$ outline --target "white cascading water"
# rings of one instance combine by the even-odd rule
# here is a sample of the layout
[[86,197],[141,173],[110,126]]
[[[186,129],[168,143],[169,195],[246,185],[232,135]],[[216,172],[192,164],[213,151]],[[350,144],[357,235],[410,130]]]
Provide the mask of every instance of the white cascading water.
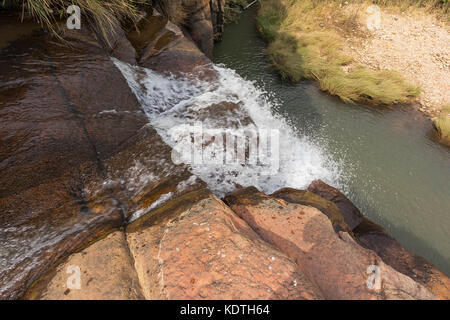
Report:
[[[259,129],[277,129],[279,133],[279,161],[276,172],[272,174],[267,174],[267,169],[257,165],[242,165],[238,167],[222,165],[218,166],[195,164],[190,165],[192,173],[205,181],[210,189],[219,196],[232,192],[238,185],[246,187],[253,186],[266,193],[271,193],[281,188],[288,187],[303,189],[307,187],[312,180],[319,179],[337,187],[341,187],[341,172],[339,164],[333,160],[318,146],[312,142],[305,136],[300,137],[282,118],[272,113],[271,108],[275,102],[271,102],[264,90],[257,88],[253,82],[243,79],[233,70],[216,65],[212,66],[218,75],[218,79],[214,81],[202,81],[197,78],[188,75],[184,78],[163,76],[149,69],[130,65],[113,58],[115,64],[123,74],[147,115],[151,124],[166,143],[174,148],[179,146],[180,141],[176,141],[169,132],[175,127],[192,124],[199,113],[214,104],[221,103],[225,101],[239,105],[243,115],[229,114],[236,119],[229,119],[240,124],[240,119],[249,116],[255,126]],[[203,126],[213,127],[228,126],[222,118],[215,118],[214,115],[202,119]],[[249,125],[241,124],[241,129]]]

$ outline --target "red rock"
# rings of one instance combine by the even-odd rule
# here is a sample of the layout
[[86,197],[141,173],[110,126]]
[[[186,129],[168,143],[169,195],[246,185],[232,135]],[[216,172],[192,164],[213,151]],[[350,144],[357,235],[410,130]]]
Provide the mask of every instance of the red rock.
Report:
[[450,278],[428,261],[422,257],[408,251],[396,239],[391,236],[382,228],[369,220],[366,220],[354,229],[354,234],[358,242],[363,246],[375,252],[388,264],[396,270],[410,277],[425,287],[440,299],[445,300],[450,299]]
[[308,190],[309,191],[316,194],[325,199],[331,201],[336,204],[340,211],[344,219],[347,224],[352,230],[363,221],[363,216],[358,208],[343,194],[335,188],[331,187],[320,180],[315,180],[309,185]]
[[170,201],[166,205],[139,219],[127,227],[126,231],[130,249],[134,259],[137,272],[146,298],[151,299],[320,299],[321,297],[314,285],[302,274],[297,265],[280,252],[263,241],[239,218],[224,204],[212,194],[205,190],[191,193]]
[[[405,275],[401,274],[385,264],[375,253],[360,246],[346,232],[340,232],[336,234],[328,217],[315,208],[286,202],[282,200],[267,196],[253,189],[245,189],[225,198],[231,209],[235,212],[251,226],[262,238],[275,246],[296,262],[308,278],[319,288],[326,299],[433,299],[434,297],[428,290]],[[380,271],[381,282],[379,287],[369,288],[367,284],[369,277],[367,272],[372,265]],[[270,219],[275,211],[279,211],[277,219]],[[300,217],[301,212],[305,213],[299,219],[292,219]]]
[[307,189],[335,203],[339,208],[346,222],[350,222],[355,239],[363,246],[375,252],[388,264],[396,270],[410,277],[428,289],[438,298],[446,300],[450,299],[450,278],[428,261],[422,257],[408,251],[394,238],[388,234],[384,228],[378,225],[369,219],[362,216],[360,212],[348,198],[338,190],[330,186],[319,180],[315,180],[311,184]]
[[[302,190],[298,190],[290,188],[283,188],[272,194],[273,197],[280,198],[288,202],[300,204],[314,207],[321,211],[322,213],[326,214],[332,223],[335,231],[343,231],[351,233],[352,231],[345,221],[339,209],[336,204],[317,195],[311,192]],[[301,212],[300,214],[305,214]]]
[[[79,252],[72,255],[63,263],[52,269],[36,283],[31,288],[23,298],[27,299],[56,300],[128,300],[143,299],[140,286],[127,245],[123,231],[116,231]],[[79,288],[76,278],[79,274]]]

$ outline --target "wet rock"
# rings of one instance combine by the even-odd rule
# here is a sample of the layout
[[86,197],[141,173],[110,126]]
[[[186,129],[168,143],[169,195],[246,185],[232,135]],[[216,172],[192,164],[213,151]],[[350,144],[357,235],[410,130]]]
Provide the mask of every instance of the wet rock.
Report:
[[[101,44],[89,32],[77,34],[78,39],[71,42],[71,46],[56,41],[43,32],[37,32],[12,42],[0,52],[0,151],[0,267],[0,299],[11,299],[20,297],[30,285],[59,260],[121,226],[138,210],[162,203],[162,195],[169,193],[178,195],[193,189],[198,182],[184,167],[171,165],[170,150],[153,129],[147,126],[148,120],[119,70],[115,66]],[[139,164],[147,169],[145,178],[153,174],[162,179],[156,184],[139,176]]]
[[224,204],[207,190],[202,189],[168,201],[165,205],[130,224],[126,229],[127,237],[143,292],[147,299],[318,299],[322,296],[293,262],[284,255],[263,241],[240,219]]
[[72,255],[64,262],[49,272],[32,286],[24,297],[26,299],[55,300],[128,300],[143,299],[140,286],[127,245],[124,233],[121,231],[116,231],[79,252]]
[[[1,127],[0,142],[1,155],[0,186],[0,237],[2,244],[0,251],[0,298],[14,298],[21,295],[26,287],[40,274],[61,256],[122,224],[122,211],[115,198],[108,190],[96,195],[88,191],[90,182],[100,184],[106,175],[100,158],[108,157],[117,145],[124,141],[144,120],[136,100],[121,75],[99,46],[91,46],[79,41],[77,55],[73,50],[54,41],[44,34],[36,33],[12,43],[0,52],[0,80],[2,84],[0,96]],[[123,117],[103,119],[93,117],[100,112],[117,108],[131,112]],[[100,97],[99,92],[107,93]]]
[[211,67],[211,62],[204,54],[194,43],[193,41],[185,36],[179,27],[175,25],[165,17],[154,10],[152,15],[147,16],[139,22],[137,30],[131,32],[126,35],[136,49],[138,63],[142,66],[152,69],[160,73],[165,74],[181,75],[187,73],[191,73],[202,79],[208,78],[212,79],[217,76]]
[[8,42],[9,43],[32,33],[40,30],[40,26],[33,21],[29,19],[24,18],[20,24],[17,23],[18,18],[14,13],[8,12],[0,12],[0,33],[3,35],[0,39],[0,50],[8,46]]
[[309,186],[307,190],[318,195],[323,198],[327,200],[331,201],[336,204],[340,211],[344,219],[347,224],[352,230],[363,221],[363,216],[357,207],[355,207],[351,201],[343,194],[338,190],[326,184],[320,180],[314,180]]
[[336,204],[317,195],[311,192],[302,190],[298,190],[290,188],[284,188],[279,190],[272,194],[273,197],[284,199],[287,202],[300,204],[316,208],[326,215],[330,220],[336,232],[343,231],[351,234],[353,232],[350,228],[346,223],[339,209]]
[[117,187],[116,193],[120,199],[120,203],[126,208],[125,212],[125,217],[127,221],[135,219],[153,209],[158,205],[171,198],[176,197],[191,191],[203,188],[205,187],[205,183],[189,172],[186,166],[182,165],[175,165],[172,161],[171,157],[172,149],[166,144],[161,139],[154,129],[147,125],[139,130],[130,140],[130,145],[122,150],[120,150],[112,157],[105,161],[105,167],[108,173],[107,184]]
[[184,37],[182,31],[165,17],[160,14],[155,9],[152,15],[148,15],[139,21],[136,29],[126,35],[136,49],[137,59],[139,63],[142,63],[152,56],[158,54],[170,46],[175,44]]
[[[251,226],[263,239],[272,244],[296,262],[305,274],[320,290],[326,299],[431,299],[435,298],[428,290],[407,276],[400,273],[384,263],[375,253],[360,246],[345,232],[335,233],[328,217],[317,209],[307,206],[291,203],[265,195],[252,188],[242,190],[225,198],[231,209]],[[369,283],[372,270],[379,270],[379,277],[375,277],[376,281]]]
[[115,57],[120,60],[132,64],[136,64],[136,54],[135,49],[127,38],[125,32],[119,24],[114,24],[112,28],[108,29],[106,34],[103,34],[99,31],[96,33],[99,34],[107,51],[111,56]]
[[162,74],[172,74],[178,76],[188,73],[192,74],[195,78],[203,80],[211,80],[216,78],[217,76],[216,72],[212,69],[211,61],[201,52],[193,42],[185,37],[183,37],[170,44],[158,54],[153,56],[149,59],[140,61],[141,65],[154,70]]
[[[369,219],[362,216],[360,212],[346,196],[336,189],[319,180],[312,182],[307,189],[319,195],[336,203],[345,219],[352,223],[352,230],[356,240],[363,246],[377,253],[385,262],[396,270],[410,277],[428,289],[437,297],[441,299],[449,299],[450,295],[450,278],[442,272],[424,258],[410,252],[403,247],[398,241],[388,234],[384,228],[378,225]],[[356,217],[357,219],[351,218]]]
[[389,235],[384,229],[367,219],[354,229],[354,233],[357,240],[365,247],[374,251],[388,264],[398,271],[410,277],[425,287],[440,299],[446,300],[450,299],[450,278],[421,256],[412,253],[407,250],[394,238]]
[[81,24],[81,29],[73,29],[71,30],[67,28],[65,23],[61,22],[58,31],[59,35],[70,44],[81,42],[97,49],[103,49],[104,53],[117,58],[118,59],[131,64],[136,64],[136,54],[135,49],[128,39],[121,25],[117,22],[111,22],[111,26],[104,31],[94,24]]
[[198,1],[186,0],[182,0],[182,5],[188,14],[187,25],[190,35],[198,46],[207,56],[211,58],[213,53],[214,40],[220,40],[223,32],[223,22],[224,5],[225,1],[221,0],[204,0]]

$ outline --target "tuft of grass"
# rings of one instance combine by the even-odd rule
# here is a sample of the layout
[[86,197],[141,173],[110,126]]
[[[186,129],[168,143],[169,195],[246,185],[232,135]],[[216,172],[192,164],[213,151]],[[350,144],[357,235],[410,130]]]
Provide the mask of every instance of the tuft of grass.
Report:
[[353,58],[344,54],[342,34],[358,29],[359,23],[357,18],[360,7],[355,6],[350,10],[339,10],[340,1],[330,0],[261,0],[261,5],[257,19],[258,27],[262,36],[268,43],[268,54],[273,65],[279,70],[282,77],[297,82],[305,78],[318,81],[321,89],[337,96],[347,103],[365,102],[375,105],[390,105],[409,101],[420,94],[420,88],[409,83],[399,74],[393,71],[383,70],[370,70],[361,66],[353,64]]
[[438,132],[441,139],[445,141],[450,145],[450,105],[449,105],[442,107],[441,115],[434,120],[434,124]]
[[[134,20],[137,16],[137,12],[136,5],[142,3],[142,0],[10,0],[8,6],[16,8],[20,11],[23,19],[25,14],[30,15],[40,24],[56,35],[58,35],[58,21],[62,18],[67,16],[66,10],[71,5],[75,5],[79,6],[83,17],[87,17],[101,32],[105,39],[108,39],[107,35],[111,33],[117,23],[126,19]],[[5,6],[5,1],[0,1],[0,8]]]

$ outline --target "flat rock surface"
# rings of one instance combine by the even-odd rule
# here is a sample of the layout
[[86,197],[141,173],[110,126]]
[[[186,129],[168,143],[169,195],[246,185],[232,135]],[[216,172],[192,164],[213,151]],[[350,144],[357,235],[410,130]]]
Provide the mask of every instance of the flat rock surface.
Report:
[[[260,239],[245,222],[236,216],[223,202],[207,191],[190,195],[187,199],[167,204],[166,211],[177,214],[166,215],[162,212],[158,212],[152,217],[143,217],[127,228],[127,237],[144,294],[147,299],[318,299],[322,298],[316,287],[305,277],[296,264],[279,251]],[[148,224],[145,219],[153,219]]]
[[[315,180],[309,185],[308,190],[336,204],[345,221],[349,223],[354,237],[362,246],[375,252],[389,265],[398,271],[410,277],[425,287],[440,299],[450,299],[450,278],[425,259],[407,250],[395,239],[387,233],[385,229],[362,215],[358,208],[342,193],[335,188],[326,184],[320,180]],[[297,195],[300,191],[294,191],[291,194]],[[295,198],[291,195],[290,198]],[[287,197],[284,198],[289,201]]]
[[134,265],[129,253],[124,233],[121,231],[115,231],[87,248],[69,257],[65,262],[61,264],[47,276],[40,280],[29,292],[25,298],[27,299],[58,300],[96,300],[100,299],[105,300],[119,299],[124,300],[128,300],[143,299],[137,275],[134,269]]
[[[315,208],[287,202],[281,199],[275,199],[265,195],[252,188],[242,190],[233,195],[228,196],[225,200],[233,211],[249,224],[263,239],[272,244],[296,262],[308,278],[319,288],[326,299],[430,299],[435,297],[421,285],[383,263],[375,253],[360,246],[345,232],[335,233],[328,217]],[[375,269],[380,272],[377,282],[372,286],[368,285],[370,277],[370,271]]]

